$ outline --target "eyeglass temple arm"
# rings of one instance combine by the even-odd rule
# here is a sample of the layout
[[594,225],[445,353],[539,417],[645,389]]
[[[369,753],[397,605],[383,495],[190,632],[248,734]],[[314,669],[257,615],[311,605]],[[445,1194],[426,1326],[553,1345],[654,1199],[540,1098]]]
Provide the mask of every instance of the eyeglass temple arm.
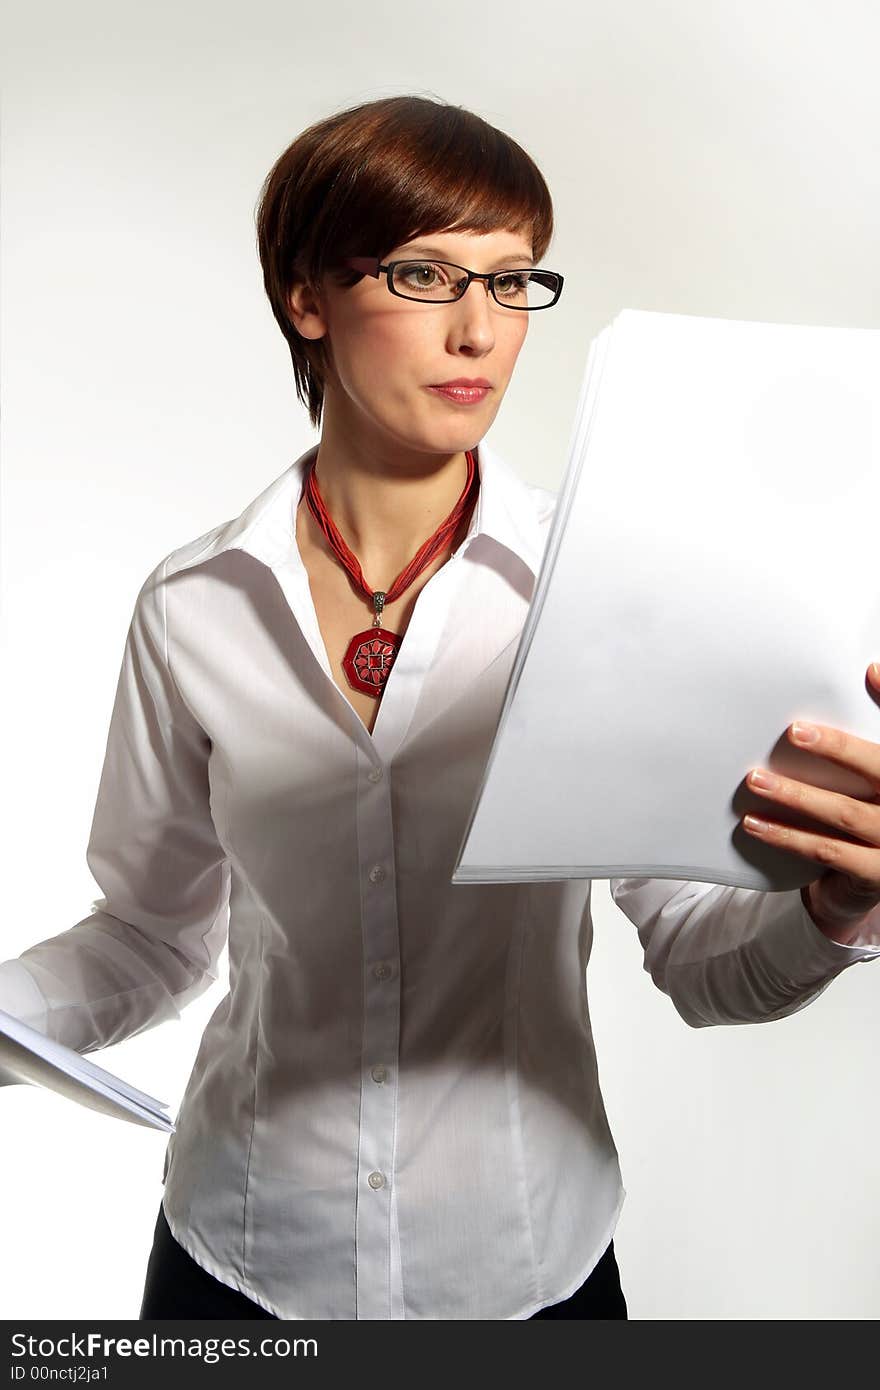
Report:
[[373,257],[368,258],[362,257],[348,257],[345,263],[353,269],[362,274],[367,274],[372,276],[377,279],[379,275],[379,257]]

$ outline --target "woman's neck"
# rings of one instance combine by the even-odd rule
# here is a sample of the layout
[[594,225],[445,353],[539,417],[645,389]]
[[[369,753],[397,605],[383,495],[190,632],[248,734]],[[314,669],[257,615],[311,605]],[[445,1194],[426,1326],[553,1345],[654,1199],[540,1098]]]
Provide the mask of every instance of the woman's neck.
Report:
[[318,450],[315,475],[326,509],[359,562],[365,575],[375,575],[374,585],[388,584],[451,513],[463,491],[467,477],[466,451],[439,456],[402,450],[398,453],[371,451],[369,445],[353,450],[329,446],[323,437]]

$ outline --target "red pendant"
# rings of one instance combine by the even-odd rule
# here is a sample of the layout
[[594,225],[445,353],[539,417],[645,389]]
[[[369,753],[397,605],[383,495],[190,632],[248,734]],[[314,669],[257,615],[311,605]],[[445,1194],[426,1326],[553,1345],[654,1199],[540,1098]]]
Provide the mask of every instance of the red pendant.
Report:
[[382,627],[371,627],[354,635],[349,644],[342,664],[350,684],[355,690],[380,698],[392,665],[403,640],[401,636]]

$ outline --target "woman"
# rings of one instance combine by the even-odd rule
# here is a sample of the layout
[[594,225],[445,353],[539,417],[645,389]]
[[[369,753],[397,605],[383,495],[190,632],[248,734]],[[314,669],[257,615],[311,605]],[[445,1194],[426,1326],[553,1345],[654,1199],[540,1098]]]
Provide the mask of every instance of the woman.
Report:
[[[516,1319],[627,1316],[611,1240],[625,1195],[598,1083],[584,979],[592,937],[588,881],[452,886],[451,873],[494,730],[553,511],[554,494],[522,483],[482,441],[506,391],[533,312],[557,302],[562,276],[537,268],[552,238],[551,198],[536,165],[515,141],[464,109],[405,95],[347,109],[307,129],[274,164],[262,192],[257,226],[265,286],[319,441],[230,521],[166,556],[141,587],[128,635],[87,856],[104,894],[86,920],[0,967],[0,1003],[85,1053],[171,1018],[214,981],[228,932],[230,987],[208,1022],[169,1146],[140,1317]],[[613,894],[639,928],[651,974],[690,1022],[745,1022],[795,1011],[846,965],[869,954],[823,935],[798,893],[771,895],[676,881],[614,880]],[[674,947],[701,969],[678,973],[667,966]],[[787,970],[766,970],[762,953],[785,949]],[[467,393],[448,386],[460,379],[487,384]]]
[[[483,279],[455,302],[450,291],[462,274],[423,255],[484,271],[529,268],[542,256],[551,234],[551,200],[536,167],[514,143],[466,112],[405,96],[373,103],[322,122],[301,136],[279,159],[266,182],[259,214],[259,242],[267,293],[290,348],[299,391],[322,434],[314,465],[321,503],[361,569],[387,597],[378,613],[331,543],[303,488],[295,513],[295,540],[333,681],[345,700],[329,699],[334,719],[346,719],[346,701],[372,736],[380,711],[402,726],[402,706],[382,706],[384,686],[422,590],[461,546],[473,516],[480,480],[467,459],[499,408],[528,328],[528,306],[553,302],[545,284],[498,280],[499,303]],[[399,1309],[393,1310],[387,1169],[399,1036],[395,1036],[393,994],[406,983],[405,945],[394,946],[393,897],[379,898],[374,920],[365,902],[361,924],[355,900],[375,860],[395,853],[383,834],[394,815],[389,770],[365,761],[365,772],[334,783],[314,818],[317,834],[330,842],[307,857],[309,876],[330,873],[340,851],[350,886],[326,903],[319,889],[307,911],[317,942],[301,975],[302,998],[278,1004],[301,1014],[299,1024],[327,1055],[270,1083],[279,1116],[289,1113],[287,1140],[295,1147],[300,1126],[327,1125],[335,1152],[271,1172],[273,1223],[291,1202],[303,1204],[282,1242],[291,1273],[283,1293],[276,1265],[272,1284],[260,1282],[259,1234],[249,1234],[248,1271],[189,1239],[181,1212],[175,1222],[189,1250],[223,1278],[238,1275],[222,1295],[174,1239],[161,1210],[141,1317],[197,1308],[210,1315],[260,1316],[268,1304],[289,1316],[398,1317],[406,1305],[398,1274]],[[458,1287],[432,1289],[429,1272],[423,1304],[407,1307],[408,1316],[532,1315],[535,1302],[528,1282],[494,1307],[468,1294],[466,1269]],[[610,1245],[596,1271],[570,1300],[566,1316],[626,1316]],[[418,638],[422,667],[440,633],[440,604],[463,603],[471,626],[479,626],[480,612],[436,586],[435,606]],[[345,656],[358,632],[396,634],[362,675]],[[412,1258],[431,1261],[431,1241],[455,1236],[436,1204]],[[373,793],[361,814],[370,864],[355,862],[354,823],[341,827],[364,792]],[[394,272],[365,273],[346,264],[348,257],[372,253],[401,263]],[[373,979],[374,999],[357,997],[373,954],[388,958],[390,981]],[[482,399],[432,388],[458,377],[491,381]],[[396,596],[391,583],[439,531],[430,551]],[[345,943],[326,938],[323,920],[338,913]],[[327,1161],[337,1170],[326,1193],[313,1187]],[[411,958],[413,980],[432,963],[425,952]],[[474,229],[437,235],[431,229],[459,220]],[[302,647],[292,659],[313,681],[314,669]],[[324,783],[328,771],[318,763],[305,776]],[[245,1309],[241,1290],[247,1287],[262,1300]],[[425,1176],[432,1183],[441,1175],[433,1154]],[[417,672],[399,667],[396,680],[412,684]],[[351,758],[351,728],[343,736],[344,759]],[[488,1001],[476,1002],[481,1030]],[[353,1215],[359,1200],[376,1209]],[[351,1279],[357,1257],[360,1289]],[[557,1304],[541,1316],[562,1316]]]

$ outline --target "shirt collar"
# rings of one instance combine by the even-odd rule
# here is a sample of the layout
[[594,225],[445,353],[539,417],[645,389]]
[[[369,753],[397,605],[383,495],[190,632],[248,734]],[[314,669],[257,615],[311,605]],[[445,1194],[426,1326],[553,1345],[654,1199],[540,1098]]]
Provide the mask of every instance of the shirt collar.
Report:
[[[319,448],[317,442],[258,494],[238,516],[174,552],[167,572],[176,572],[204,562],[230,549],[242,549],[273,569],[291,563],[295,554],[295,511],[301,497],[306,470]],[[491,447],[483,441],[475,448],[480,476],[480,489],[467,534],[460,549],[463,553],[478,536],[484,536],[515,553],[536,576],[546,540],[533,488],[522,480]]]

